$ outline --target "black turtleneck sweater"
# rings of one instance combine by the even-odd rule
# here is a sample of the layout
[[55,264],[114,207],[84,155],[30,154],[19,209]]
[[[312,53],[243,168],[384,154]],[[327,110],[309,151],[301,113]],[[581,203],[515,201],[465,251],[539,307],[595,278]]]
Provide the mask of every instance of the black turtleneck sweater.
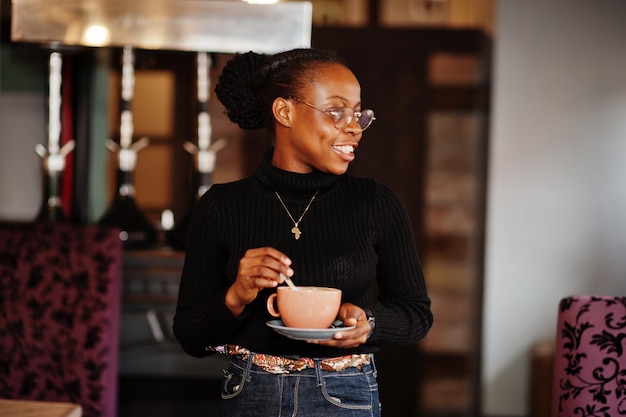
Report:
[[[227,344],[239,345],[257,353],[311,357],[334,357],[352,353],[376,352],[383,345],[414,344],[424,338],[433,322],[430,304],[407,213],[398,196],[388,188],[370,179],[361,179],[346,174],[338,176],[319,172],[304,174],[282,171],[271,164],[272,149],[264,154],[262,164],[252,176],[232,183],[213,185],[197,203],[188,231],[186,256],[180,284],[178,304],[174,321],[174,332],[183,349],[191,355],[200,357],[210,354],[206,347]],[[340,288],[343,292],[343,301],[370,308],[376,317],[375,331],[366,344],[353,349],[332,348],[290,339],[275,333],[265,322],[274,319],[266,310],[266,299],[275,289],[263,289],[240,317],[234,316],[225,306],[225,293],[236,278],[240,259],[248,249],[271,246],[285,253],[292,261],[295,285],[314,285]],[[277,191],[296,221],[318,189],[318,195],[299,224],[302,235],[298,241],[291,232],[293,223],[276,196]]]

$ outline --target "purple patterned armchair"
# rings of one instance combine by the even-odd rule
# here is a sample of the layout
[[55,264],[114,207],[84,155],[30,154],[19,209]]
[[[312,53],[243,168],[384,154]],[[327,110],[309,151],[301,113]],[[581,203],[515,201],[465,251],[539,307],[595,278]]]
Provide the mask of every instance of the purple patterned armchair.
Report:
[[617,417],[626,414],[626,297],[580,295],[563,298],[559,305],[552,401],[552,417]]
[[122,269],[122,244],[115,229],[98,226],[81,226],[66,224],[20,223],[0,223],[0,398],[78,403],[82,406],[84,417],[115,417],[117,409],[117,379],[120,303]]

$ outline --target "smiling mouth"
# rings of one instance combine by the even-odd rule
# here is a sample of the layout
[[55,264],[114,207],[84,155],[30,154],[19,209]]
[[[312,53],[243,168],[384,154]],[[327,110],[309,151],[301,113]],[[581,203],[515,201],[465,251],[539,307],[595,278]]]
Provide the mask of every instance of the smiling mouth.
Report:
[[354,152],[355,148],[354,146],[350,145],[344,145],[342,146],[333,146],[333,148],[344,154],[350,154]]

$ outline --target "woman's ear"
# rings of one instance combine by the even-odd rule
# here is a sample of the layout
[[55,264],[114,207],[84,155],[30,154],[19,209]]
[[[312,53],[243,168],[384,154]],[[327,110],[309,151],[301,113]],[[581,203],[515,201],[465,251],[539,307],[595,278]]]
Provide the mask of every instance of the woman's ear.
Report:
[[291,127],[291,106],[288,100],[279,97],[274,100],[272,108],[273,114],[276,121],[282,125],[286,127]]

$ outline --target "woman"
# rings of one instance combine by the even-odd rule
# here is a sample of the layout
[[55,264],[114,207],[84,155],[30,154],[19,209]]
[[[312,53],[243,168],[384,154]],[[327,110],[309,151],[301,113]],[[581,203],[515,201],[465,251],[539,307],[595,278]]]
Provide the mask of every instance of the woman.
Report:
[[[310,49],[297,49],[270,56],[249,53],[237,55],[226,65],[215,89],[231,120],[244,129],[267,128],[274,136],[274,147],[267,150],[257,171],[250,177],[231,183],[214,185],[197,203],[188,234],[187,248],[173,332],[186,352],[199,358],[216,352],[232,354],[231,364],[225,374],[220,410],[221,416],[380,416],[380,408],[373,355],[383,345],[414,344],[424,338],[432,324],[430,304],[407,213],[395,192],[373,180],[356,178],[345,174],[366,129],[374,119],[372,110],[361,110],[361,85],[342,59],[331,53]],[[337,332],[331,340],[298,341],[282,336],[266,325],[272,318],[266,310],[266,300],[284,280],[282,273],[298,284],[341,288],[343,297],[338,319],[354,329]]]

